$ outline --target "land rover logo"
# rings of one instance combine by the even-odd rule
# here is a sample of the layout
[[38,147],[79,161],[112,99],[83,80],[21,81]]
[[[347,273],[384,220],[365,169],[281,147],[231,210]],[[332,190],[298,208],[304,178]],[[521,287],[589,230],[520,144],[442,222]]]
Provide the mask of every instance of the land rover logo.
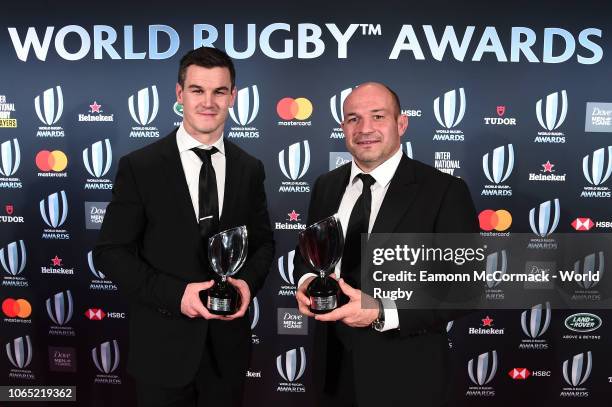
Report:
[[601,318],[594,314],[588,313],[577,313],[567,317],[565,320],[565,325],[568,329],[573,331],[582,333],[595,331],[597,329],[602,326],[602,322]]

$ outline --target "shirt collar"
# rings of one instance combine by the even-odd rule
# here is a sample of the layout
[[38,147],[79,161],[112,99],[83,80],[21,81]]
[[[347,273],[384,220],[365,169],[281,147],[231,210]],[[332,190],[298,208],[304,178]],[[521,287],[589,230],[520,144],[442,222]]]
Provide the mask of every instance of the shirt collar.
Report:
[[214,143],[211,145],[207,145],[200,142],[190,135],[185,129],[182,122],[177,131],[177,145],[180,153],[190,150],[194,148],[198,148],[209,149],[215,146],[221,154],[225,155],[224,144],[224,139],[223,135]]
[[[385,187],[389,184],[399,164],[403,154],[402,150],[400,147],[392,156],[369,173],[375,180],[378,185]],[[357,165],[353,158],[351,165],[350,182],[352,186],[355,182],[358,174],[365,173]]]

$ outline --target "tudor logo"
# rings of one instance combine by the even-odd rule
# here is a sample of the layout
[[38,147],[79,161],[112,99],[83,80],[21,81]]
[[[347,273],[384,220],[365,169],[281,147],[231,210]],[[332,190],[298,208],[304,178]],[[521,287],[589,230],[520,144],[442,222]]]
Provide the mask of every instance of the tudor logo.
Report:
[[144,88],[139,90],[136,95],[131,95],[128,99],[129,111],[133,120],[141,126],[145,126],[151,123],[155,119],[158,112],[159,104],[159,100],[156,86],[152,85],[151,87]]
[[500,146],[494,149],[490,157],[489,152],[482,156],[482,165],[484,173],[488,180],[496,184],[501,183],[508,179],[508,178],[512,172],[514,165],[514,151],[512,143],[505,146]]
[[565,90],[561,90],[561,100],[559,100],[559,92],[555,92],[548,95],[545,100],[539,99],[536,104],[536,114],[539,124],[545,129],[549,131],[553,131],[562,125],[566,117],[568,104],[567,99],[567,94]]
[[259,95],[257,85],[252,85],[252,86],[240,89],[237,93],[235,104],[234,106],[229,108],[229,114],[231,118],[236,124],[244,127],[253,122],[257,115],[259,108]]
[[276,357],[276,362],[277,370],[280,376],[287,382],[293,382],[300,379],[304,373],[306,366],[306,357],[304,348],[300,346],[298,355],[298,349],[292,349]]
[[14,138],[14,139],[5,141],[0,144],[0,175],[5,177],[9,177],[15,174],[19,167],[20,163],[20,151],[18,139]]
[[36,96],[34,101],[36,114],[41,122],[48,126],[50,126],[58,122],[63,112],[63,96],[61,86],[57,86],[54,88],[50,88],[44,91],[42,95],[42,106],[41,103],[41,95]]
[[[530,226],[534,234],[535,234],[543,238],[548,236],[554,232],[558,225],[560,216],[560,206],[559,199],[555,198],[553,201],[554,205],[554,209],[550,200],[540,204],[537,213],[537,224],[536,221],[536,208],[532,208],[529,213],[529,218]],[[551,217],[553,218],[552,225],[551,224]],[[551,216],[551,211],[555,212]]]
[[476,363],[474,363],[474,359],[470,359],[468,363],[468,372],[470,380],[477,386],[483,386],[491,382],[495,375],[497,370],[498,363],[496,350],[480,354],[477,359]]
[[573,356],[572,359],[566,360],[562,364],[563,377],[567,384],[573,387],[577,387],[583,384],[590,376],[592,368],[592,355],[590,350],[586,354],[586,362],[585,359],[585,353],[580,353]]
[[434,114],[439,124],[445,128],[449,129],[455,127],[460,123],[464,116],[466,108],[466,101],[464,88],[459,88],[459,96],[457,96],[457,91],[453,89],[444,94],[442,102],[442,109],[440,106],[440,97],[435,98],[434,103]]
[[550,303],[546,302],[544,311],[542,303],[535,305],[528,310],[522,312],[521,317],[521,326],[525,335],[533,339],[541,337],[546,332],[549,327],[551,318],[551,310]]
[[496,107],[496,111],[499,117],[500,117],[504,116],[506,108],[505,106],[501,105]]

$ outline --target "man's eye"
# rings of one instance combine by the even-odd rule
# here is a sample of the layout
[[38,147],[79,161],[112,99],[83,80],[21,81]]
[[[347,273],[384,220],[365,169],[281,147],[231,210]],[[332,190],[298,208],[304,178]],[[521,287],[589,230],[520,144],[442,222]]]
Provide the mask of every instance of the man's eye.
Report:
[[374,115],[374,117],[376,120],[380,120],[384,118],[384,116],[382,115]]
[[221,90],[219,90],[215,92],[217,95],[226,95],[226,92]]

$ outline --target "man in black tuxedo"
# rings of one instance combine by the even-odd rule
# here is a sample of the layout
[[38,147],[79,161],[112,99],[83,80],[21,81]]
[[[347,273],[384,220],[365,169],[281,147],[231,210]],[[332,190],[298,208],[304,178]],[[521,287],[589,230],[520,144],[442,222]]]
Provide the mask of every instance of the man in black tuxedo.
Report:
[[360,233],[403,233],[474,232],[478,231],[476,213],[469,191],[465,182],[405,156],[400,149],[400,139],[408,127],[408,118],[401,114],[399,98],[391,89],[379,83],[365,83],[355,88],[343,103],[344,119],[342,124],[347,148],[353,157],[352,162],[319,177],[313,188],[308,214],[308,225],[337,213],[345,233],[344,256],[335,271],[342,291],[348,298],[347,303],[327,314],[313,315],[309,310],[310,301],[306,293],[306,288],[314,276],[300,255],[295,256],[294,269],[299,281],[296,295],[301,313],[316,318],[313,375],[322,406],[441,406],[448,402],[448,345],[445,326],[456,314],[441,310],[415,310],[397,309],[393,301],[375,299],[360,290]]
[[[250,353],[251,338],[249,320],[244,316],[251,300],[264,283],[275,253],[264,187],[264,168],[261,162],[223,138],[224,124],[236,97],[235,72],[231,59],[224,52],[211,48],[199,48],[188,53],[181,59],[176,94],[178,103],[183,105],[183,121],[180,127],[162,139],[121,158],[113,190],[112,202],[108,206],[94,255],[96,265],[112,279],[130,302],[130,338],[128,370],[136,379],[139,404],[145,406],[188,406],[241,405],[243,389]],[[239,292],[241,305],[233,315],[221,316],[210,313],[200,300],[199,293],[214,285],[206,248],[208,238],[217,232],[246,224],[248,232],[248,258],[239,273],[229,280]]]

